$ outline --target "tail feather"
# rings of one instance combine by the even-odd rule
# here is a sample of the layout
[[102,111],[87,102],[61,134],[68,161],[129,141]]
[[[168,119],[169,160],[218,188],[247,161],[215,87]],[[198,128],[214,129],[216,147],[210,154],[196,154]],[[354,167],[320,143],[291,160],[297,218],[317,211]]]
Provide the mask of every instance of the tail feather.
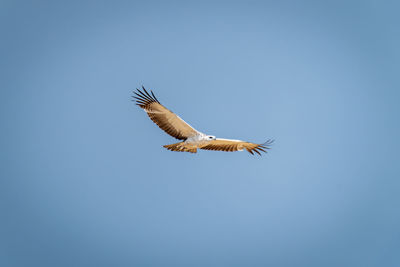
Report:
[[184,142],[180,142],[178,143],[167,145],[162,146],[164,147],[171,151],[184,152],[196,153],[197,152],[197,148],[189,147],[188,148]]

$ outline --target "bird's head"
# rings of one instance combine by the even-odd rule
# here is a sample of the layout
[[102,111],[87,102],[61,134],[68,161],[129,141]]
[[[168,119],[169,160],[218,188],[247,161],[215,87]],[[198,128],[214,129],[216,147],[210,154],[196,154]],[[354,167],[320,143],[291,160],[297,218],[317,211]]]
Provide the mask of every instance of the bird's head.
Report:
[[215,136],[207,135],[206,138],[208,140],[216,140],[216,137]]

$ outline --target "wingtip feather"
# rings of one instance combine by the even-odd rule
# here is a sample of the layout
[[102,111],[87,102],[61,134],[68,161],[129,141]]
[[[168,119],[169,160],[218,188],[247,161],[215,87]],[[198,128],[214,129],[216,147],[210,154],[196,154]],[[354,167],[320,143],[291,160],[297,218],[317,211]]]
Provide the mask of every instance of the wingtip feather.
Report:
[[[136,103],[139,103],[141,108],[145,107],[147,105],[152,103],[156,103],[160,104],[159,100],[155,97],[154,93],[150,90],[151,94],[147,91],[143,85],[142,86],[142,90],[141,90],[138,88],[136,88],[136,91],[133,91],[134,95],[132,97],[136,99]],[[133,101],[135,101],[134,99]]]

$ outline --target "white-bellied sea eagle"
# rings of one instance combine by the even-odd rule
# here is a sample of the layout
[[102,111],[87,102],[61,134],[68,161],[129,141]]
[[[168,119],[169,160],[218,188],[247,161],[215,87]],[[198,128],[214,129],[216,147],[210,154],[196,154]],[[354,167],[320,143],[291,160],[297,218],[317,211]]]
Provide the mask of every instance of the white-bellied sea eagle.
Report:
[[255,152],[261,156],[261,152],[267,152],[267,150],[273,141],[269,140],[262,144],[251,143],[239,140],[216,138],[215,136],[207,135],[196,130],[177,115],[166,108],[159,102],[152,91],[150,95],[142,85],[143,92],[137,88],[137,92],[133,92],[137,95],[132,97],[136,99],[136,104],[144,110],[153,122],[157,124],[160,128],[173,137],[183,141],[178,143],[163,146],[172,151],[187,152],[196,153],[198,149],[225,151],[242,151],[245,149],[252,154]]

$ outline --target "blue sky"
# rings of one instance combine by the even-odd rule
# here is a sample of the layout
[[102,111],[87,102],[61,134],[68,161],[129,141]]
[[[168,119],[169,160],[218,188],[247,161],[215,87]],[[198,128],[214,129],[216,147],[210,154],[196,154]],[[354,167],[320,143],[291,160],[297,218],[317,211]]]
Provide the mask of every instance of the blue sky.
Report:
[[[399,163],[399,87],[400,48],[398,5],[395,1],[334,1],[172,2],[132,1],[104,2],[2,1],[0,11],[1,54],[0,75],[2,94],[1,115],[0,244],[0,266],[400,266]],[[154,91],[159,101],[201,131],[219,137],[261,142],[273,137],[275,143],[269,153],[260,157],[243,152],[232,153],[200,151],[196,154],[169,152],[161,146],[177,141],[158,129],[130,99],[133,90],[142,85]]]

